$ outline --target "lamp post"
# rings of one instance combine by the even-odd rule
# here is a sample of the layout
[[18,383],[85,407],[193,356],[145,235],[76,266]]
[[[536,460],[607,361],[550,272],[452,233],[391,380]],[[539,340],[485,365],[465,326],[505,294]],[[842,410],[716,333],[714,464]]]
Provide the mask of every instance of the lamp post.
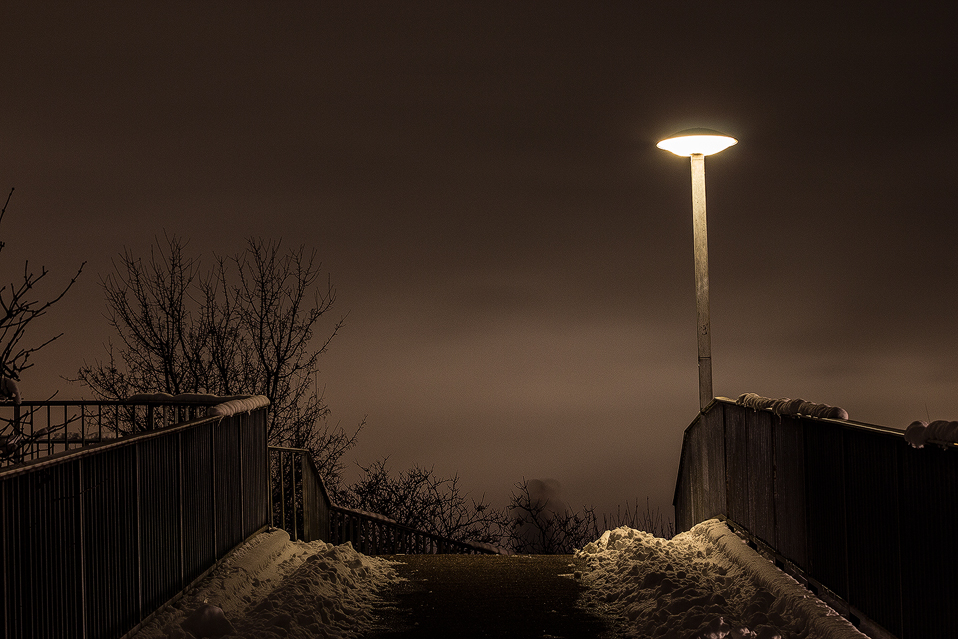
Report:
[[683,157],[690,157],[691,164],[694,250],[696,293],[698,362],[700,410],[704,410],[713,398],[712,384],[707,235],[704,159],[706,155],[717,153],[737,143],[735,139],[711,129],[696,128],[681,131],[659,142],[658,147]]

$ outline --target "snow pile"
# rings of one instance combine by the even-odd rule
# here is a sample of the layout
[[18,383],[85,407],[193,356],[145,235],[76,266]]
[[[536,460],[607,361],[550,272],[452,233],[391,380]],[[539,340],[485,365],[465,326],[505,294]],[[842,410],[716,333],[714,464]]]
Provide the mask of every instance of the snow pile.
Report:
[[374,605],[379,602],[379,590],[399,579],[389,561],[359,554],[348,543],[337,546],[320,542],[291,542],[286,531],[260,533],[238,549],[224,563],[181,599],[159,613],[134,636],[138,639],[179,639],[231,637],[257,638],[262,637],[356,637],[373,627],[375,620]]
[[270,401],[264,395],[253,395],[253,396],[234,398],[214,406],[207,410],[207,416],[231,416],[240,413],[249,412],[258,408],[268,406]]
[[909,444],[916,448],[923,448],[926,443],[930,440],[943,442],[958,443],[958,421],[937,420],[930,423],[923,421],[916,421],[911,423],[907,428],[903,436]]
[[620,622],[626,636],[647,639],[745,639],[861,639],[865,636],[794,580],[755,552],[718,520],[708,520],[668,541],[625,526],[606,533],[575,554],[578,560],[585,562],[587,570],[582,578],[585,587],[582,604],[608,614]]
[[0,378],[0,400],[7,401],[11,401],[16,405],[20,405],[22,401],[19,387],[16,380],[2,375]]
[[744,393],[735,400],[738,404],[756,409],[768,409],[779,415],[802,415],[819,418],[828,418],[844,420],[848,420],[848,413],[843,408],[828,405],[815,403],[800,399],[793,399],[785,398],[775,399],[763,397],[754,393]]

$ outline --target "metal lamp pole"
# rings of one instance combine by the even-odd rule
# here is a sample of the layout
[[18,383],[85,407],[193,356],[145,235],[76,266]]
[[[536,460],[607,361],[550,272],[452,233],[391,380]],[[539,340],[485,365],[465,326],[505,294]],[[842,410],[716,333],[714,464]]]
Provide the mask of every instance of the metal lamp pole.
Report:
[[738,142],[733,138],[709,129],[688,129],[659,142],[658,147],[682,156],[690,157],[692,189],[694,256],[696,297],[698,366],[700,410],[704,410],[713,399],[712,380],[707,231],[705,183],[705,156],[722,150]]

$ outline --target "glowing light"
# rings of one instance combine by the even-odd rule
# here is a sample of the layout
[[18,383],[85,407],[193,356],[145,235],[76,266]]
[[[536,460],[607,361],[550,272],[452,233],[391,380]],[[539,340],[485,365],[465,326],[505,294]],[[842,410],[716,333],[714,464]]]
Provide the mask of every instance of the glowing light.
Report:
[[708,155],[717,153],[737,143],[736,139],[716,131],[702,128],[697,128],[681,131],[659,142],[657,147],[683,157],[689,157],[693,155]]

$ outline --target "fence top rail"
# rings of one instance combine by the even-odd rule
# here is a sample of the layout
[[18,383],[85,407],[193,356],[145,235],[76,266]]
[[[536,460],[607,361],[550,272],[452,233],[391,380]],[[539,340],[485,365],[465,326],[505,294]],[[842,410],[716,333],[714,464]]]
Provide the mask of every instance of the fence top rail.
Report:
[[221,415],[213,415],[175,424],[161,428],[129,434],[110,441],[92,444],[23,463],[0,470],[0,480],[31,472],[48,467],[67,463],[86,456],[99,454],[109,449],[120,448],[133,445],[149,439],[167,436],[201,426],[208,423],[220,423],[225,417]]
[[[846,420],[805,415],[781,415],[794,418],[832,424],[839,427],[855,430],[861,430],[899,437],[904,437],[904,430],[853,420]],[[769,408],[754,408],[742,405],[735,400],[723,397],[717,397],[694,418],[686,430],[697,423],[701,415],[709,412],[714,404],[724,404],[754,411],[762,411],[779,415]]]
[[359,510],[332,505],[330,511],[349,516],[388,526],[406,533],[421,536],[439,542],[486,554],[503,554],[503,550],[491,545],[461,540],[456,540],[436,534],[410,527],[380,515]]
[[[172,395],[164,393],[154,394],[137,394],[121,400],[53,400],[22,400],[18,405],[31,407],[110,406],[108,407],[139,405],[214,406],[232,401],[249,399],[256,396],[248,395],[222,396],[203,394],[186,394]],[[15,406],[10,402],[0,402],[4,406]]]
[[[683,443],[679,463],[675,488],[673,495],[673,505],[678,504],[680,486],[686,460],[686,443],[691,431],[705,415],[721,404],[744,410],[762,411],[779,416],[772,408],[756,408],[744,405],[733,399],[722,397],[716,397],[703,409],[698,413],[684,431]],[[905,431],[884,426],[851,420],[802,415],[780,415],[797,419],[829,424],[838,428],[862,432],[868,432],[883,436],[888,436],[900,438],[904,444]],[[958,444],[951,442],[942,442],[935,440],[928,440],[929,442],[946,447],[958,448]]]

